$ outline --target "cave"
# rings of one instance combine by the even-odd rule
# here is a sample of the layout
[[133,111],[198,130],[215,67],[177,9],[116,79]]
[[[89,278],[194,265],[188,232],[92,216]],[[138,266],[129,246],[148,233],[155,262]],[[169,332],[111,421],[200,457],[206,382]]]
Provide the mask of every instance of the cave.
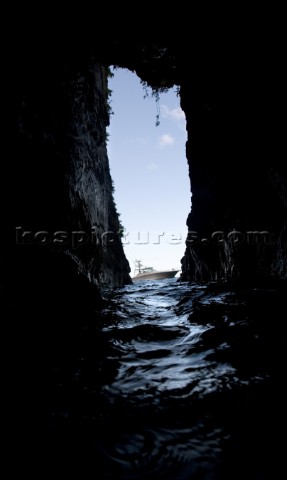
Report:
[[[186,240],[186,252],[182,261],[182,280],[196,281],[241,279],[245,281],[260,279],[286,280],[286,169],[280,158],[278,140],[280,128],[275,114],[279,99],[266,93],[266,84],[262,80],[261,64],[252,66],[249,58],[240,59],[240,50],[231,60],[227,52],[214,50],[203,52],[191,60],[191,68],[185,69],[186,50],[177,44],[126,45],[118,40],[94,51],[49,50],[40,57],[36,48],[15,52],[15,57],[2,58],[3,70],[2,133],[8,170],[4,177],[9,179],[13,173],[9,168],[18,170],[9,204],[16,217],[9,216],[7,225],[8,237],[14,237],[8,248],[18,246],[10,256],[16,260],[19,275],[21,261],[37,266],[37,255],[55,257],[57,262],[67,262],[100,290],[100,285],[119,285],[129,282],[129,269],[122,254],[120,242],[115,236],[112,249],[105,251],[106,243],[99,239],[105,231],[118,231],[119,227],[113,203],[108,161],[105,147],[106,129],[109,122],[107,91],[107,70],[110,65],[116,65],[134,70],[157,93],[177,84],[180,90],[181,105],[186,115],[188,137],[186,148],[194,204],[187,220],[189,234]],[[75,230],[86,232],[87,238],[69,238]],[[65,237],[51,238],[58,231],[69,232]],[[22,256],[22,244],[31,244]]]
[[[202,45],[199,51],[191,49],[188,43],[172,41],[141,42],[110,39],[103,43],[75,48],[60,44],[56,47],[18,44],[16,49],[4,50],[1,59],[2,206],[1,267],[1,290],[2,306],[8,331],[9,371],[13,401],[17,406],[11,420],[10,432],[19,431],[17,443],[24,445],[20,457],[28,466],[33,448],[49,462],[49,454],[43,453],[35,439],[46,442],[40,426],[45,424],[43,404],[48,400],[42,390],[55,365],[63,363],[66,358],[73,362],[79,323],[87,321],[107,306],[106,289],[131,285],[130,268],[124,254],[120,236],[114,233],[120,231],[120,224],[112,194],[112,184],[106,146],[106,133],[109,122],[108,89],[108,73],[111,66],[123,67],[135,72],[143,82],[159,93],[175,85],[179,87],[181,106],[186,116],[187,139],[186,151],[192,194],[192,208],[187,220],[186,248],[182,263],[181,281],[193,284],[230,283],[243,288],[257,287],[279,288],[286,293],[287,267],[287,170],[282,155],[283,127],[281,121],[283,79],[279,52],[260,49],[255,51],[239,44],[233,45],[233,50],[215,42]],[[64,460],[72,463],[65,451]],[[58,458],[60,445],[54,456]],[[32,432],[28,442],[27,431]],[[90,455],[85,450],[84,459]]]

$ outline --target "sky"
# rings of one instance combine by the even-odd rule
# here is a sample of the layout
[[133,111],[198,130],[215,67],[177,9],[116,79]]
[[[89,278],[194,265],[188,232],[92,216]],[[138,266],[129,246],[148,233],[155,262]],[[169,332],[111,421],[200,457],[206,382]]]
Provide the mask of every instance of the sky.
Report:
[[[139,78],[133,73],[125,69],[115,69],[113,77],[109,79],[109,87],[112,91],[110,104],[113,112],[110,118],[108,149],[111,175],[114,183],[114,197],[121,223],[125,229],[123,243],[125,254],[130,264],[132,277],[134,273],[135,260],[140,260],[144,266],[153,266],[156,270],[169,269],[181,269],[180,261],[184,254],[187,231],[186,221],[191,205],[191,196],[187,162],[185,153],[186,127],[184,112],[180,109],[180,100],[176,93],[176,87],[160,95],[159,106],[149,90],[149,96],[144,98],[146,94]],[[160,125],[156,126],[158,107],[160,114],[159,119]]]

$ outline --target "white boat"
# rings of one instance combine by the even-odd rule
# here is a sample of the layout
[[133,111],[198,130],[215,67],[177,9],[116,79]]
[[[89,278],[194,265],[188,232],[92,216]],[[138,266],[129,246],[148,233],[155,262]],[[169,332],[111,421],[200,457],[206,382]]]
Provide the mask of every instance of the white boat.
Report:
[[142,261],[136,260],[135,263],[136,264],[134,276],[132,279],[133,281],[148,280],[157,280],[169,278],[173,278],[179,271],[174,269],[168,270],[156,270],[152,267],[144,267],[141,262]]

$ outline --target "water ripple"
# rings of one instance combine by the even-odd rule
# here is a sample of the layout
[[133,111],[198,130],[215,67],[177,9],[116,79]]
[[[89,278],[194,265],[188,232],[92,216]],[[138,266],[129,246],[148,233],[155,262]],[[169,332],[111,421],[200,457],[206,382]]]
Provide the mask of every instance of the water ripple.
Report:
[[[265,464],[270,443],[269,433],[272,423],[266,416],[266,409],[270,410],[274,391],[281,393],[280,385],[273,379],[281,376],[280,372],[282,344],[275,330],[270,329],[269,320],[270,311],[264,293],[258,302],[258,292],[251,296],[224,286],[182,284],[173,279],[156,282],[142,282],[108,293],[110,302],[97,318],[90,320],[79,333],[78,357],[68,371],[59,366],[53,375],[52,390],[55,400],[51,409],[51,425],[57,426],[69,421],[88,438],[92,438],[93,458],[97,460],[97,478],[118,479],[191,479],[220,480],[224,478],[267,478],[268,469],[260,466]],[[247,467],[252,474],[246,476]],[[280,318],[280,308],[275,315]]]

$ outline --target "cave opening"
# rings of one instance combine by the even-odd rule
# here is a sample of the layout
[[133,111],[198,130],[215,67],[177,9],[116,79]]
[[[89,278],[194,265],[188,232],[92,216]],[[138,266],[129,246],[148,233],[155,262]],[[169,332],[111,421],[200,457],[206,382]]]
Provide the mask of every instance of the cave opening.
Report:
[[[286,398],[284,384],[286,343],[283,328],[286,312],[287,248],[287,171],[282,159],[284,95],[282,51],[268,39],[268,50],[252,30],[256,43],[238,55],[227,35],[223,44],[232,48],[231,54],[217,47],[216,37],[211,37],[205,52],[189,40],[172,40],[168,50],[159,45],[104,39],[102,30],[94,29],[91,49],[52,48],[50,35],[46,51],[38,39],[27,49],[24,36],[17,42],[4,42],[1,57],[2,179],[1,302],[6,352],[7,404],[9,458],[19,460],[11,463],[38,475],[42,464],[47,471],[79,472],[82,478],[127,478],[274,478],[274,470],[284,470],[285,454],[275,427],[284,426]],[[145,91],[140,83],[135,101],[131,89],[122,94],[112,83],[110,140],[106,141],[108,118],[106,95],[107,66],[114,63],[130,68],[114,72],[132,75],[133,69],[152,86],[180,84],[181,104],[187,118],[188,142],[182,141],[182,151],[167,161],[167,154],[174,151],[176,140],[161,149],[156,141],[172,132],[164,128],[176,106],[167,104],[166,95],[160,95],[160,126],[155,126],[158,111],[154,96],[144,99]],[[198,242],[187,242],[181,280],[165,287],[162,283],[152,291],[129,285],[129,271],[118,236],[107,244],[101,240],[105,231],[118,231],[119,225],[111,194],[112,188],[106,143],[109,149],[116,207],[121,214],[120,221],[131,235],[130,244],[124,244],[125,252],[133,250],[131,263],[136,256],[158,268],[171,267],[171,253],[185,248],[185,224],[190,205],[190,191],[186,155],[192,184],[192,211],[187,221],[190,232],[198,232]],[[117,119],[130,135],[137,121],[142,122],[149,105],[148,126],[153,132],[155,152],[166,154],[160,161],[147,153],[142,127],[139,138],[131,135],[130,144],[115,144],[117,137],[123,142],[123,131],[114,124]],[[143,256],[146,238],[132,238],[132,232],[159,234],[148,239],[159,254],[163,253],[164,263]],[[160,232],[182,233],[181,243],[168,243]],[[243,234],[238,244],[225,240],[234,231]],[[124,106],[117,110],[115,96],[119,94]],[[209,242],[214,232],[222,234],[215,243]],[[129,208],[136,225],[129,224]],[[199,42],[208,37],[203,29]],[[178,231],[174,222],[182,218]],[[130,146],[136,147],[128,160]],[[179,180],[179,168],[185,172]],[[236,40],[242,45],[242,34]]]
[[136,260],[139,259],[145,266],[152,266],[157,269],[181,269],[180,262],[185,250],[185,241],[187,233],[186,219],[190,209],[191,197],[187,163],[185,151],[186,135],[186,124],[185,115],[180,106],[180,98],[176,86],[155,96],[153,90],[145,85],[135,73],[125,68],[111,68],[109,80],[110,102],[110,122],[107,146],[116,206],[120,217],[120,223],[123,230],[122,243],[133,275]]

